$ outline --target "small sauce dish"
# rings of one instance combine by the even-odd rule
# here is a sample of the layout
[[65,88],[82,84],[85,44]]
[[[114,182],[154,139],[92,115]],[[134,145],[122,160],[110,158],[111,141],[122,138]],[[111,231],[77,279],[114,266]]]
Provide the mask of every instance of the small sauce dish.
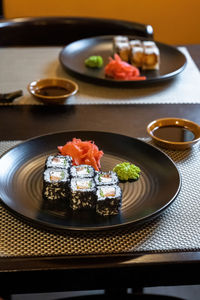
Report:
[[177,118],[164,118],[155,120],[148,124],[147,129],[148,134],[152,138],[155,143],[164,148],[175,150],[183,150],[191,148],[192,146],[200,140],[200,126],[194,122],[185,119]]
[[61,78],[43,78],[45,79],[40,79],[32,82],[28,84],[27,88],[30,93],[31,94],[37,98],[37,99],[45,104],[60,104],[64,103],[67,98],[71,96],[76,94],[78,90],[78,85],[73,81],[67,79]]

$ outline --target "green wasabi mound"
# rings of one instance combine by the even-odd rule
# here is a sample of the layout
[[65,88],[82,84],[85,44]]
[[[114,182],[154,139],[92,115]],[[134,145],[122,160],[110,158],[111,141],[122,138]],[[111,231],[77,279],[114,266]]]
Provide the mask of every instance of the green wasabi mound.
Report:
[[88,57],[85,61],[85,65],[88,67],[93,68],[101,68],[103,65],[103,58],[100,56],[92,56]]
[[124,181],[133,180],[137,180],[139,178],[141,170],[140,169],[140,168],[133,164],[131,164],[127,162],[123,162],[123,163],[118,164],[114,167],[113,171],[117,173],[119,180]]

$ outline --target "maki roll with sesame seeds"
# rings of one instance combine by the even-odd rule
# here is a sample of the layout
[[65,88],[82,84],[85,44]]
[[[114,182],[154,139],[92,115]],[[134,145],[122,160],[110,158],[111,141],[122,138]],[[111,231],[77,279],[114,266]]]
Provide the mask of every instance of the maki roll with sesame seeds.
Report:
[[70,170],[70,173],[71,177],[75,177],[86,178],[94,178],[95,172],[94,168],[92,166],[88,165],[80,165],[76,166],[72,166]]
[[60,168],[69,170],[72,164],[72,157],[70,156],[65,156],[61,155],[57,154],[59,155],[51,155],[47,157],[45,165],[46,168]]
[[49,210],[62,211],[66,209],[69,205],[68,200],[69,202],[69,187],[70,179],[68,170],[60,168],[48,168],[44,171],[43,178],[43,207]]
[[96,186],[94,180],[91,178],[82,178],[76,177],[71,179],[70,188],[71,193],[70,202],[70,207],[74,210],[88,209],[92,209],[95,208],[96,202]]
[[116,215],[119,213],[121,205],[122,195],[121,188],[117,185],[105,185],[103,186],[98,186],[97,189],[97,197],[96,212],[100,215],[105,216]]
[[118,177],[116,173],[112,171],[108,171],[110,172],[96,172],[95,179],[96,186],[97,185],[109,185],[118,184],[119,180],[118,181]]

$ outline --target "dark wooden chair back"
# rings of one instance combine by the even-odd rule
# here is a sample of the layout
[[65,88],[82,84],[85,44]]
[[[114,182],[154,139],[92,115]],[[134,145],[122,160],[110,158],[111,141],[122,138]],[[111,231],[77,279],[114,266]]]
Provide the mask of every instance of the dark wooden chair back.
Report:
[[151,39],[153,38],[153,29],[151,25],[146,25],[134,22],[119,20],[96,18],[72,17],[38,17],[36,18],[21,18],[4,20],[0,20],[0,46],[15,46],[60,45],[58,46],[65,45],[73,41],[88,37],[104,35],[131,35],[145,37]]

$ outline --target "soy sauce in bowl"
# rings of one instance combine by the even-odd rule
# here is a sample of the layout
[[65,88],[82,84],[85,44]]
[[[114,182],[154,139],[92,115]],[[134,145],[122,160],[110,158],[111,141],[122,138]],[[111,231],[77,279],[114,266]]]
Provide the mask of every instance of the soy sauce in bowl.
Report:
[[45,104],[61,104],[65,102],[67,98],[71,96],[76,94],[78,90],[78,85],[73,81],[68,79],[62,78],[43,78],[45,79],[40,79],[32,82],[29,84],[27,88],[31,95],[32,94],[37,99]]
[[147,127],[147,131],[150,136],[153,140],[156,143],[160,146],[168,149],[177,150],[182,150],[190,148],[196,143],[200,140],[200,126],[196,123],[192,121],[184,119],[178,118],[163,118],[152,121]]
[[153,132],[155,136],[156,137],[163,140],[166,140],[174,142],[186,142],[191,141],[195,139],[195,136],[193,132],[186,128],[178,126],[166,126],[162,127],[159,127],[154,129]]
[[37,94],[45,96],[61,96],[67,94],[71,92],[70,90],[63,87],[57,86],[45,86],[47,87],[43,87],[39,89],[37,89]]

